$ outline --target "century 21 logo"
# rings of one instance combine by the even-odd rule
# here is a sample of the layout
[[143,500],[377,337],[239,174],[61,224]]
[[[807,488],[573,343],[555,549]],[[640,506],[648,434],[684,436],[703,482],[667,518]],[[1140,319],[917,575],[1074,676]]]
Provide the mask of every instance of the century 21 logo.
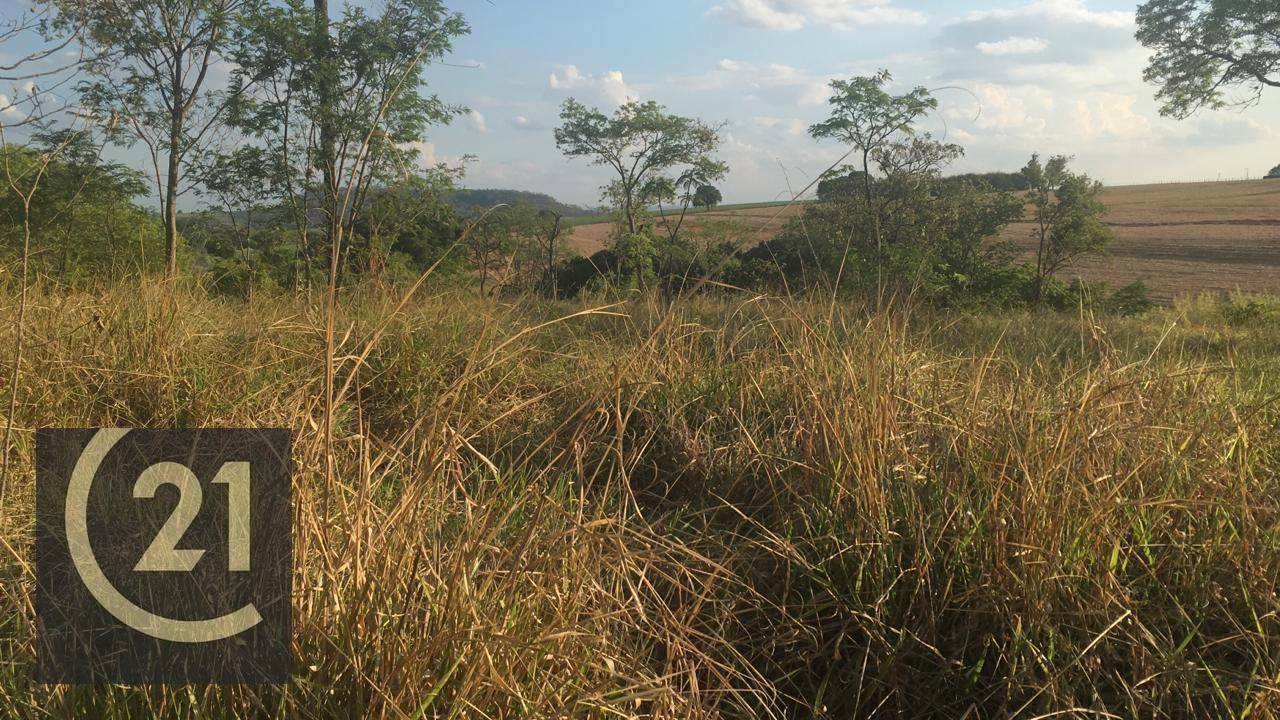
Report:
[[288,430],[47,430],[37,432],[37,679],[44,682],[236,682],[287,682],[290,661],[291,495]]

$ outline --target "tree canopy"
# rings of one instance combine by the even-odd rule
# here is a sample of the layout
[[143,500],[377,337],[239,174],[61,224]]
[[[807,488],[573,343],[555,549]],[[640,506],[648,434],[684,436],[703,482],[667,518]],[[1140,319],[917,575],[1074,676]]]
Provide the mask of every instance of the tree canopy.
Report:
[[[676,188],[683,190],[687,198],[699,184],[708,184],[724,177],[729,168],[713,156],[720,144],[719,129],[700,120],[667,113],[664,107],[653,101],[624,103],[611,117],[570,97],[562,106],[561,125],[555,131],[556,144],[567,157],[589,157],[593,164],[609,167],[618,177],[603,189],[605,197],[613,199],[622,211],[629,232],[636,233],[638,213],[647,206],[674,196]],[[675,179],[669,173],[678,173]]]
[[[1163,103],[1162,113],[1183,120],[1203,108],[1215,109],[1233,105],[1250,105],[1256,103],[1266,87],[1280,87],[1280,5],[1273,0],[1147,0],[1137,11],[1137,39],[1153,52],[1143,77],[1159,87],[1156,97]],[[1244,91],[1238,95],[1228,95],[1233,90]]]

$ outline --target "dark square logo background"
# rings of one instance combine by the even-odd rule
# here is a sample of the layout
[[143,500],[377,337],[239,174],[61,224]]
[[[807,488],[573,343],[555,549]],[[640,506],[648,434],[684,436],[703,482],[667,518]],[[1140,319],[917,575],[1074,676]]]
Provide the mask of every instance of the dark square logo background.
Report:
[[[257,429],[129,430],[113,444],[93,475],[87,503],[87,535],[94,560],[111,586],[132,604],[165,619],[196,622],[224,616],[251,604],[262,620],[231,637],[203,642],[183,642],[157,638],[128,625],[105,608],[90,590],[72,558],[73,542],[68,541],[67,500],[73,469],[100,430],[41,429],[37,431],[36,566],[36,681],[46,683],[287,683],[291,667],[292,497],[289,430]],[[177,550],[198,549],[205,551],[190,571],[135,572],[135,566],[182,502],[192,503],[172,484],[161,484],[151,498],[134,496],[135,484],[144,470],[160,462],[176,463],[190,469],[199,482],[199,509],[176,546]],[[249,463],[249,571],[233,571],[230,566],[231,486],[213,481],[228,462]]]

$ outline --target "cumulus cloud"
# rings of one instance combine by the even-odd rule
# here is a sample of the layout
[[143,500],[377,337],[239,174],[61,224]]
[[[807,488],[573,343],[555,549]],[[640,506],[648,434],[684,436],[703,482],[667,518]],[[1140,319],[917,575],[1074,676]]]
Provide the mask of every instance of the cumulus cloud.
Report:
[[[1021,73],[1023,82],[1033,66],[1023,62],[1011,62],[1011,58],[1032,56],[1036,65],[1044,65],[1055,70],[1054,78],[1062,78],[1061,71],[1069,73],[1075,69],[1087,69],[1078,77],[1098,83],[1098,78],[1090,71],[1096,66],[1109,63],[1113,55],[1130,52],[1138,47],[1134,36],[1134,13],[1119,11],[1094,11],[1082,0],[1038,0],[1018,7],[970,13],[943,28],[935,44],[945,58],[940,75],[942,79],[976,78],[985,80],[1012,79]],[[1135,57],[1136,68],[1125,68],[1140,74],[1142,58]]]
[[549,77],[549,85],[552,90],[577,93],[596,101],[605,101],[614,106],[619,106],[629,101],[639,99],[639,93],[626,82],[622,72],[614,70],[599,75],[582,73],[576,65],[561,66],[560,71],[551,73]]
[[469,110],[466,117],[468,126],[471,130],[480,134],[487,134],[488,130],[486,118],[483,114],[475,110]]
[[1091,93],[1076,100],[1073,111],[1070,116],[1080,137],[1088,141],[1107,139],[1127,139],[1144,138],[1150,135],[1152,127],[1151,119],[1135,110],[1138,97],[1115,93]]
[[544,130],[548,128],[544,123],[530,118],[524,115],[517,115],[512,117],[510,123],[515,130],[531,132]]
[[803,136],[807,134],[809,124],[799,118],[783,118],[764,116],[752,118],[752,124],[762,129],[782,132],[793,137]]
[[779,31],[795,31],[810,25],[824,25],[844,29],[856,26],[890,23],[909,24],[921,24],[927,21],[926,16],[916,11],[896,7],[891,0],[725,0],[720,4],[715,5],[708,11],[710,15],[720,17],[741,26]]
[[1189,144],[1200,147],[1245,145],[1270,139],[1275,133],[1270,127],[1247,117],[1238,116],[1234,117],[1210,116],[1201,119],[1197,124],[1195,130],[1185,141]]
[[1049,42],[1042,38],[1032,38],[1012,36],[1004,40],[996,42],[979,42],[975,47],[979,52],[985,55],[1001,56],[1033,54],[1045,51],[1049,47]]

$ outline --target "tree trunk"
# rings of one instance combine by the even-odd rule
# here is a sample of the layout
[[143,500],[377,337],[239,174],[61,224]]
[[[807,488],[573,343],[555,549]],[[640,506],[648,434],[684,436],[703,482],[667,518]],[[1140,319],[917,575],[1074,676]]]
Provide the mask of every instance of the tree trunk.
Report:
[[177,255],[178,245],[178,233],[176,213],[176,205],[178,192],[179,170],[179,158],[176,150],[180,139],[180,121],[175,117],[173,124],[174,129],[171,139],[166,186],[164,209],[164,217],[166,241],[166,276],[171,279],[177,277],[178,271]]
[[165,199],[163,205],[163,220],[165,225],[166,245],[166,277],[170,279],[176,278],[178,274],[178,235],[176,206],[180,176],[180,166],[182,135],[185,111],[183,98],[182,71],[182,58],[179,54],[175,59],[175,66],[172,79],[172,105],[170,111],[170,130],[165,187]]

